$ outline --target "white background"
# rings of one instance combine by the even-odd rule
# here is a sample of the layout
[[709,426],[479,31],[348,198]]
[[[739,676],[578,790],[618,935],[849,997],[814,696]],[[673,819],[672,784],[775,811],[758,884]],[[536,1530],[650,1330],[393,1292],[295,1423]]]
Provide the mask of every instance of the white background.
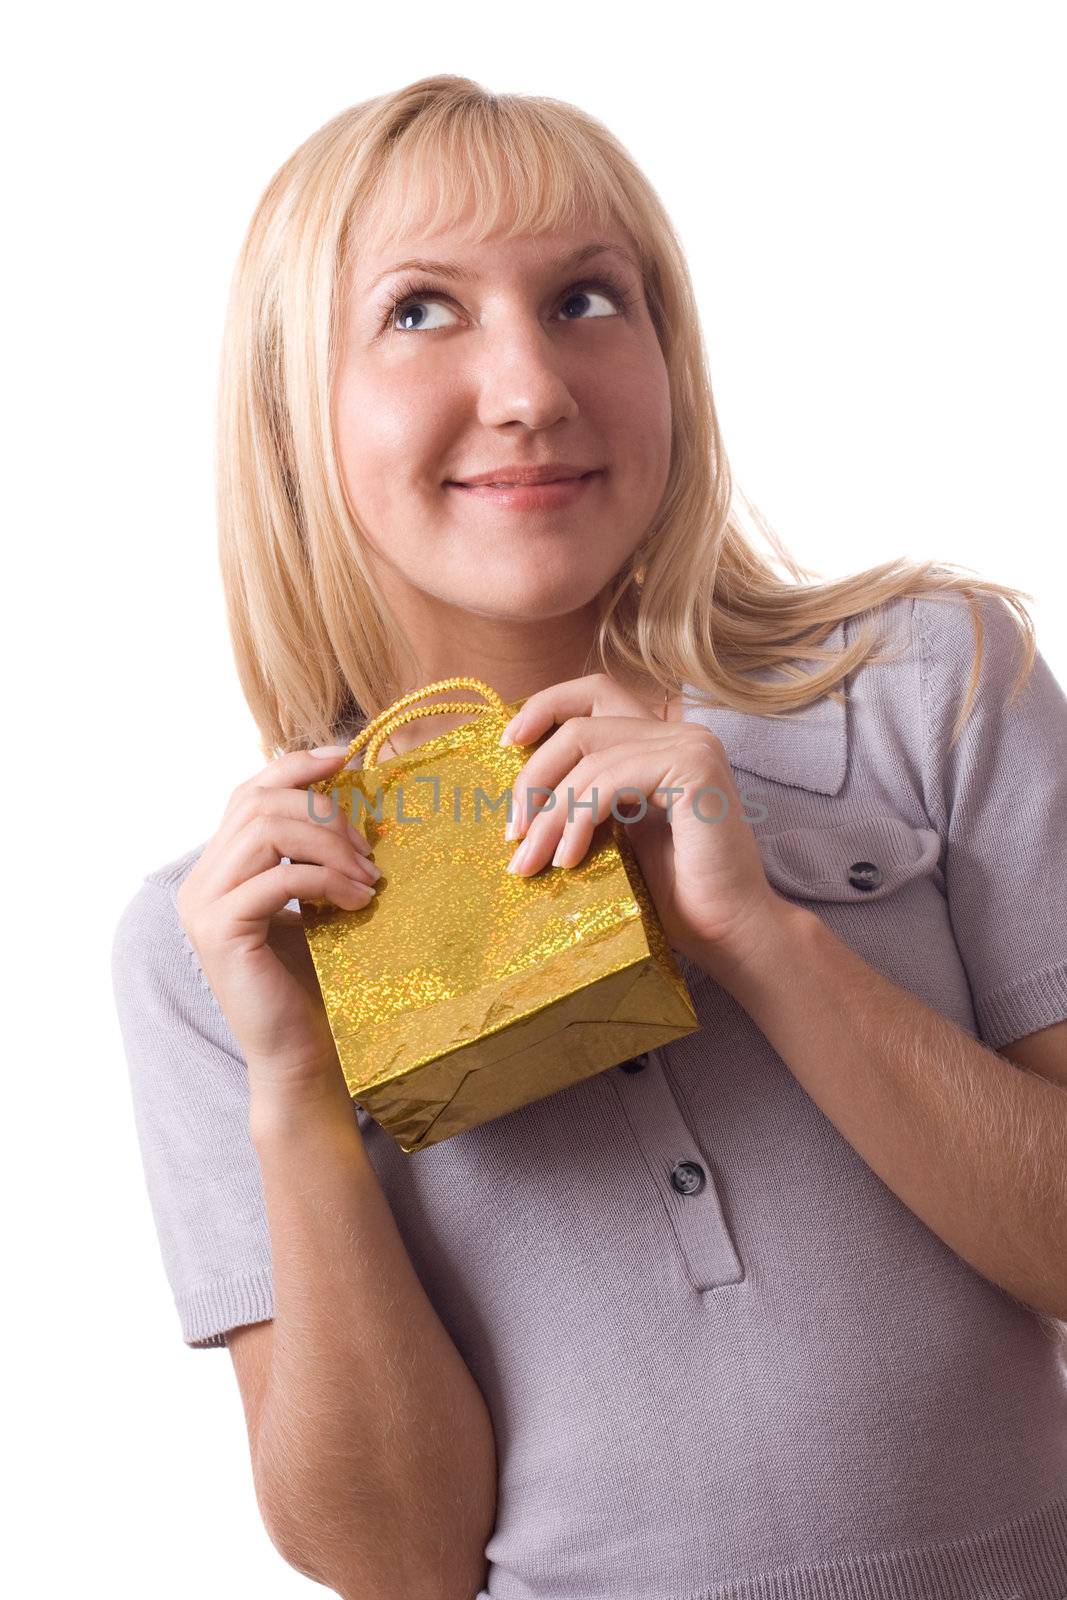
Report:
[[25,1599],[97,1591],[162,1600],[237,1600],[312,1593],[269,1544],[254,1501],[239,1394],[226,1350],[191,1351],[181,1342],[145,1193],[107,964],[114,923],[144,874],[212,833],[232,787],[263,764],[231,660],[216,559],[211,458],[215,375],[226,288],[245,225],[269,176],[300,141],[341,108],[437,71],[463,72],[494,90],[542,93],[581,104],[620,136],[655,184],[678,226],[697,286],[720,418],[735,476],[802,564],[833,577],[900,555],[946,559],[1030,592],[1040,648],[1067,684],[1065,572],[1064,63],[1053,5],[659,4],[653,7],[271,4],[23,7],[8,41],[3,107],[9,235],[5,255],[5,503],[10,572],[3,633],[8,687],[7,929],[18,977],[7,989],[6,1145],[8,1460],[16,1470],[3,1577]]

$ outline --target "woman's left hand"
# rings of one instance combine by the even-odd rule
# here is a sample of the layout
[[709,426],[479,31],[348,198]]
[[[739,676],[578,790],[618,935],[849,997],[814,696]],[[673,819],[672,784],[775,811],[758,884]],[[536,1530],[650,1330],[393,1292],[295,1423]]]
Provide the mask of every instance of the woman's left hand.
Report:
[[[697,723],[661,721],[646,705],[604,673],[563,682],[531,695],[509,725],[515,745],[531,744],[556,723],[559,727],[527,760],[511,784],[513,824],[506,837],[525,840],[509,868],[527,876],[546,864],[575,866],[585,857],[596,826],[614,812],[623,823],[670,945],[704,968],[739,959],[788,903],[768,883],[752,827],[746,820],[721,740]],[[574,818],[568,821],[568,795]]]

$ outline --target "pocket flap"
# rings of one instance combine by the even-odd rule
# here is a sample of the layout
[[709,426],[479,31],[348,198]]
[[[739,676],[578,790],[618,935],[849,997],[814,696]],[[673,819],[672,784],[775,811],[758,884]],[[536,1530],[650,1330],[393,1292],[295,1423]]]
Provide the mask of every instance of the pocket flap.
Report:
[[840,902],[872,900],[884,897],[914,878],[935,873],[941,850],[941,838],[933,828],[915,828],[892,816],[871,816],[823,826],[803,826],[760,837],[759,844],[768,881],[781,892],[795,898]]

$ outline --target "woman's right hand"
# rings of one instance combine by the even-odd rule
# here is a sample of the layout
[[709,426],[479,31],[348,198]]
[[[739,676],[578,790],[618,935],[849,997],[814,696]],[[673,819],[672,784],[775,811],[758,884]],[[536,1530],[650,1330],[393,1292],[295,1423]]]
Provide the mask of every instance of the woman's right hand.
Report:
[[[349,910],[368,904],[379,871],[369,859],[370,847],[330,794],[308,795],[312,784],[341,770],[348,747],[332,747],[328,757],[301,750],[281,755],[233,791],[219,827],[182,883],[176,897],[180,919],[228,1023],[246,1059],[253,1101],[261,1106],[288,1105],[323,1097],[332,1105],[352,1109],[300,916],[285,905],[292,898],[325,901]],[[308,803],[324,821],[313,821]]]

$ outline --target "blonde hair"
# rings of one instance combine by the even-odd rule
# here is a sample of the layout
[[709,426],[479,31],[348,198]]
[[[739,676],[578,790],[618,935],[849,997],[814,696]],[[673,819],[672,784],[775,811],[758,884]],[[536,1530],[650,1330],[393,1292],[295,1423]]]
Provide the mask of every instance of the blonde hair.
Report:
[[[717,420],[695,298],[681,247],[661,202],[628,153],[604,126],[575,106],[550,98],[491,93],[466,77],[442,73],[345,109],[304,141],[273,176],[256,207],[236,263],[225,324],[218,399],[216,472],[220,559],[230,631],[240,681],[267,756],[348,736],[418,681],[414,658],[363,555],[363,540],[343,493],[334,445],[331,403],[346,275],[355,254],[383,236],[451,226],[473,201],[473,238],[510,237],[573,226],[579,216],[617,224],[627,232],[641,264],[645,295],[668,373],[673,420],[669,477],[657,515],[639,545],[601,594],[598,627],[585,670],[650,678],[665,690],[690,685],[700,702],[766,715],[783,715],[841,691],[842,680],[871,657],[879,641],[868,628],[840,654],[819,647],[837,623],[902,596],[962,591],[971,606],[977,653],[954,739],[968,716],[980,676],[983,626],[974,591],[1000,596],[1014,611],[1026,646],[1018,693],[1035,659],[1034,629],[1018,591],[943,563],[894,560],[838,580],[812,583],[732,480]],[[783,578],[745,535],[734,501],[742,500],[788,576]],[[769,667],[782,671],[783,681],[759,682],[745,675]],[[826,664],[810,674],[793,665],[799,658]]]

